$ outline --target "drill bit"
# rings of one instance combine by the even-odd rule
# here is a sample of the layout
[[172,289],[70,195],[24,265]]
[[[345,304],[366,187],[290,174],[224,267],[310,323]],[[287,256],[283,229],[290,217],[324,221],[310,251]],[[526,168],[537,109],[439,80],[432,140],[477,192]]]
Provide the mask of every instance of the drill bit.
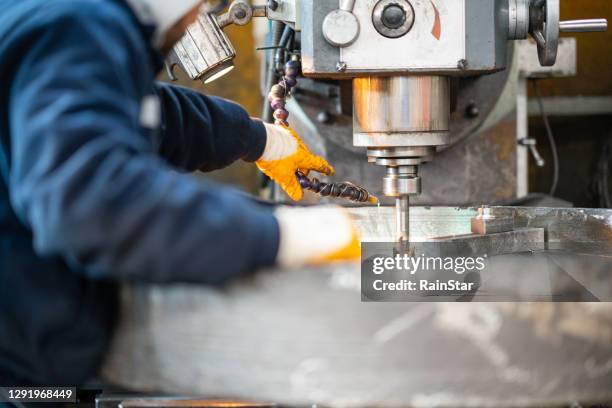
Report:
[[397,239],[398,243],[402,243],[407,244],[410,242],[409,229],[410,220],[409,219],[409,195],[400,195],[396,200],[396,206],[395,210],[396,220],[396,229]]

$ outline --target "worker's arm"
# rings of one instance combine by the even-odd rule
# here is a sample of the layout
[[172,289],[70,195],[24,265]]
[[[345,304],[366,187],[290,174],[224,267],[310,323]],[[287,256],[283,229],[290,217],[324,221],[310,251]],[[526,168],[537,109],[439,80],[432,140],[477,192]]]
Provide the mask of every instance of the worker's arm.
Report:
[[47,18],[56,20],[52,26],[33,33],[29,46],[10,85],[9,118],[11,131],[10,193],[14,209],[33,234],[35,248],[41,256],[61,255],[73,265],[94,277],[109,277],[154,282],[182,282],[219,283],[243,273],[273,264],[279,248],[279,226],[273,214],[260,208],[238,194],[202,183],[191,176],[176,172],[160,159],[150,138],[140,121],[140,102],[132,74],[125,68],[133,62],[121,30],[113,30],[113,22],[101,17],[94,3],[83,3],[78,16],[73,13]]
[[241,106],[217,97],[210,97],[189,89],[162,83],[157,83],[157,91],[161,102],[162,118],[162,135],[159,153],[172,164],[191,171],[196,170],[210,171],[222,168],[240,159],[251,162],[258,160],[263,154],[266,143],[266,128],[261,121],[250,118],[248,114]]

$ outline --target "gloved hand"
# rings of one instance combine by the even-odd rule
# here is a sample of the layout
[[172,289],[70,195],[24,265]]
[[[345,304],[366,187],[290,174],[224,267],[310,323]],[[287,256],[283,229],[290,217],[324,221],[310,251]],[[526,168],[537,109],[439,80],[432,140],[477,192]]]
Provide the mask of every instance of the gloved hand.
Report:
[[350,215],[345,209],[335,206],[320,206],[299,208],[283,207],[276,210],[275,215],[280,225],[280,247],[276,262],[282,267],[298,267],[306,265],[322,265],[327,263],[345,261],[359,261],[361,254],[359,235]]
[[267,142],[263,155],[256,163],[257,167],[265,174],[281,186],[291,199],[299,202],[303,197],[303,191],[297,179],[296,174],[298,170],[307,175],[311,171],[315,171],[328,175],[333,174],[334,170],[323,158],[313,155],[295,132],[289,128],[275,125],[265,124],[267,132]]

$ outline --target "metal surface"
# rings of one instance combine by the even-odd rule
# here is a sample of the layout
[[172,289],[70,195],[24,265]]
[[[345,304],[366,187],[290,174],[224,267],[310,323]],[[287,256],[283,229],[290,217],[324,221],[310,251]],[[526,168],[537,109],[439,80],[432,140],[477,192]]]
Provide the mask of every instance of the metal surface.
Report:
[[328,43],[335,47],[345,47],[350,45],[356,40],[360,33],[360,24],[353,12],[355,0],[341,0],[339,9],[334,10],[327,15],[323,21],[322,28],[322,33]]
[[229,8],[227,12],[217,17],[217,21],[220,27],[223,28],[231,24],[242,26],[246,25],[251,22],[253,17],[267,17],[267,10],[265,6],[252,6],[245,0],[234,0]]
[[577,20],[561,21],[559,26],[560,32],[571,32],[575,33],[594,32],[602,32],[607,31],[608,27],[608,23],[607,19],[586,19],[584,20]]
[[545,244],[545,230],[542,228],[517,228],[519,229],[494,232],[490,232],[486,234],[474,234],[449,238],[442,238],[440,241],[466,244],[472,253],[485,253],[490,257],[494,256],[514,254],[544,250]]
[[[359,23],[360,34],[350,45],[340,49],[329,44],[322,33],[323,22],[330,13],[337,9],[338,2],[331,0],[319,1],[302,0],[302,41],[305,75],[321,77],[348,77],[363,76],[375,73],[395,74],[416,73],[429,73],[462,75],[466,76],[484,73],[492,73],[504,68],[508,38],[507,0],[459,0],[451,2],[417,1],[397,0],[388,4],[396,4],[408,11],[401,25],[395,29],[395,12],[384,25],[382,14],[386,0],[366,0],[355,3],[353,14]],[[339,72],[335,66],[340,60],[346,64],[346,68]],[[503,22],[502,15],[507,17]]]
[[276,0],[277,7],[274,8],[268,7],[267,11],[267,15],[270,20],[281,21],[289,25],[296,30],[301,30],[302,15],[302,11],[307,9],[306,7],[302,7],[302,0]]
[[354,79],[353,84],[354,121],[355,133],[369,133],[390,135],[412,132],[426,132],[443,133],[449,131],[450,103],[450,81],[449,77],[433,76],[403,76],[399,77],[366,77]]
[[515,51],[518,57],[519,69],[519,75],[529,78],[569,77],[577,75],[578,71],[577,64],[577,43],[575,38],[563,38],[559,40],[558,51],[555,62],[552,66],[542,66],[537,56],[537,45],[532,41],[527,40],[523,41],[519,41],[515,43]]
[[538,55],[541,66],[550,66],[554,65],[557,55],[559,36],[560,10],[559,0],[538,0],[532,2],[532,7],[530,12],[531,26],[531,33],[538,45]]
[[407,243],[410,242],[410,228],[409,195],[400,195],[396,200],[395,216],[396,218],[396,231],[397,231],[395,239],[399,242],[403,242]]
[[512,40],[527,39],[529,32],[529,0],[509,0],[509,26],[508,39]]
[[[268,401],[294,406],[391,407],[429,407],[452,406],[481,407],[539,407],[607,405],[612,401],[612,349],[611,304],[581,303],[463,303],[383,304],[361,303],[358,265],[338,265],[328,268],[261,272],[222,288],[202,287],[191,285],[125,287],[119,326],[105,362],[103,377],[128,389]],[[607,210],[491,208],[493,215],[514,218],[518,228],[544,228],[548,240],[612,242],[612,212]],[[413,241],[470,233],[470,220],[477,212],[473,209],[413,207],[410,228]],[[394,211],[390,207],[352,209],[365,240],[390,241],[394,235]],[[594,257],[573,258],[581,279],[601,279],[601,287],[609,289],[609,269],[594,273]],[[570,260],[558,256],[554,261],[565,266]]]
[[492,214],[490,207],[482,207],[478,209],[478,215],[471,220],[471,233],[479,235],[483,235],[500,233],[513,231],[514,227],[514,220],[510,217],[497,217]]

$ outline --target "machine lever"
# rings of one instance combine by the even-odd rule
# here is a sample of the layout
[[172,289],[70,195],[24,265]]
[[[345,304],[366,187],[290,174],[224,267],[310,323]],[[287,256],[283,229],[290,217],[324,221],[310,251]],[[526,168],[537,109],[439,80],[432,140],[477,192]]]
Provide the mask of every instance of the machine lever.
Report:
[[576,33],[587,32],[603,32],[607,31],[608,27],[608,23],[607,19],[586,19],[584,20],[577,20],[561,21],[559,26],[560,32],[572,32]]
[[536,140],[532,138],[526,138],[519,140],[519,144],[528,148],[535,161],[537,166],[539,167],[543,167],[545,166],[545,162],[544,160],[539,153],[536,146],[537,144]]

